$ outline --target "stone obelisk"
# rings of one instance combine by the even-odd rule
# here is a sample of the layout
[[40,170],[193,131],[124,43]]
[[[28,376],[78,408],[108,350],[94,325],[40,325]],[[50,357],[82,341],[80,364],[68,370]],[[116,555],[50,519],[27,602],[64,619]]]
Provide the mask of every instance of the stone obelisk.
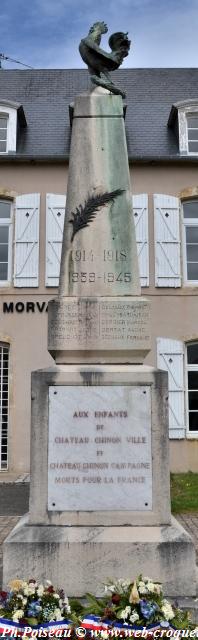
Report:
[[149,323],[149,302],[141,298],[134,222],[132,212],[132,200],[123,114],[123,104],[120,96],[111,95],[103,88],[97,88],[91,93],[80,95],[75,102],[73,117],[67,199],[60,277],[59,295],[57,299],[49,303],[49,334],[48,349],[58,363],[79,362],[130,363],[142,363],[150,348]]
[[[104,582],[109,575],[113,578],[129,577],[133,579],[141,573],[163,582],[165,594],[174,596],[195,595],[196,587],[195,551],[191,540],[182,527],[170,516],[170,498],[168,442],[167,373],[144,365],[143,361],[150,348],[149,321],[149,303],[141,297],[134,226],[131,203],[131,194],[121,91],[111,83],[105,67],[103,75],[94,65],[93,53],[102,55],[98,42],[98,26],[94,27],[81,47],[84,58],[90,53],[89,63],[93,82],[102,86],[76,98],[73,111],[72,133],[66,213],[58,298],[49,303],[48,347],[56,362],[55,367],[32,373],[31,481],[30,494],[30,512],[10,534],[4,544],[3,573],[5,586],[13,576],[22,577],[34,576],[39,579],[48,578],[65,589],[68,595],[82,596],[86,590],[96,592],[98,584]],[[126,34],[111,35],[112,54],[106,54],[105,63],[114,64],[128,47]],[[121,42],[116,53],[113,49]],[[103,33],[106,27],[102,22]]]

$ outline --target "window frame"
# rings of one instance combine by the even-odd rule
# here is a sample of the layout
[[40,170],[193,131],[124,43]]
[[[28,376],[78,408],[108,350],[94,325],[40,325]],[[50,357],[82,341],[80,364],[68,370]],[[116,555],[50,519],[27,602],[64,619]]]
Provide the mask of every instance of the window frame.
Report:
[[198,216],[197,214],[197,219],[193,218],[185,218],[184,215],[184,205],[191,201],[197,201],[197,206],[198,204],[198,197],[193,197],[195,198],[188,198],[184,200],[181,200],[182,220],[182,251],[183,273],[183,282],[184,286],[191,286],[197,287],[198,285],[198,278],[197,276],[197,280],[192,280],[188,279],[187,268],[187,254],[186,231],[186,227],[197,227],[198,229]]
[[185,101],[181,102],[174,105],[178,112],[178,127],[179,143],[179,147],[180,155],[191,156],[195,157],[198,156],[198,151],[196,152],[189,151],[188,142],[188,116],[198,116],[198,99],[191,99],[193,100]]
[[11,106],[10,106],[8,102],[7,105],[4,101],[0,102],[0,115],[7,118],[7,142],[6,151],[4,152],[0,152],[0,156],[6,155],[11,152],[16,152],[17,134],[17,107]]
[[3,226],[8,226],[8,269],[7,280],[1,280],[0,278],[0,288],[10,286],[12,283],[12,265],[13,261],[12,258],[13,250],[12,252],[13,238],[13,225],[14,205],[13,200],[12,200],[8,198],[4,198],[0,197],[0,202],[5,201],[3,202],[8,202],[10,205],[10,218],[0,218],[0,229],[2,225]]
[[[191,112],[186,111],[186,118],[187,136],[187,151],[188,155],[198,156],[198,150],[194,152],[189,150],[189,142],[193,142],[191,141],[189,141],[189,131],[190,127],[188,125],[188,118],[191,117],[196,116],[198,120],[198,109],[197,107],[197,111]],[[197,140],[195,140],[197,143],[198,146],[198,138]],[[194,129],[198,131],[198,127]],[[192,130],[192,127],[191,128]]]
[[[6,119],[7,123],[6,132],[6,150],[4,151],[0,151],[0,155],[4,154],[8,152],[8,136],[9,120],[9,115],[7,113],[3,113],[0,109],[0,125],[1,123],[1,118],[2,118]],[[0,142],[2,142],[4,141],[0,139]],[[0,137],[1,139],[1,135],[0,133]],[[0,128],[1,130],[1,126]]]
[[189,439],[197,439],[198,437],[198,429],[195,431],[190,431],[189,426],[189,401],[188,396],[189,392],[188,385],[188,372],[193,371],[197,371],[198,373],[198,364],[196,365],[190,365],[188,362],[188,347],[193,345],[194,344],[198,344],[198,340],[194,340],[185,343],[185,350],[184,361],[185,371],[184,375],[185,381],[185,402],[186,424],[186,438]]
[[[10,343],[8,342],[0,341],[0,348],[2,351],[1,355],[0,374],[0,473],[8,471],[9,467],[9,429],[10,407],[10,391],[9,386],[10,378],[9,374],[10,370]],[[7,381],[7,402],[6,407],[7,413],[6,415],[7,419],[5,422],[6,426],[5,433],[2,434],[2,413],[5,408],[2,403],[4,398],[2,397],[3,391],[3,380],[2,371],[3,353],[3,349],[7,349],[8,353]],[[6,447],[6,464],[2,467],[3,460],[2,459],[2,455],[5,451],[2,451],[2,447]],[[6,445],[2,445],[2,436],[6,437]]]

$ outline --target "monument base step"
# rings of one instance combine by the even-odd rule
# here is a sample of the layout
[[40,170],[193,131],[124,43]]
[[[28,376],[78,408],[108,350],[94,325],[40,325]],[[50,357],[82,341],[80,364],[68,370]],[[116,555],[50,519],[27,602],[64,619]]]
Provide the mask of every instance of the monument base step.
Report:
[[41,581],[48,579],[58,586],[64,588],[68,596],[74,596],[81,597],[87,591],[91,591],[98,596],[102,596],[102,585],[108,577],[115,578],[134,578],[141,573],[161,582],[166,596],[179,597],[195,597],[197,583],[194,545],[189,535],[173,517],[170,525],[158,526],[94,526],[90,527],[84,526],[30,525],[28,516],[24,516],[5,540],[3,548],[3,583],[4,587],[15,577],[26,579],[32,576]]
[[176,600],[176,602],[178,607],[183,611],[187,611],[190,613],[191,619],[193,623],[198,624],[198,598],[194,598],[188,597],[182,598],[180,597],[176,599],[170,597],[169,599],[172,604],[174,604]]

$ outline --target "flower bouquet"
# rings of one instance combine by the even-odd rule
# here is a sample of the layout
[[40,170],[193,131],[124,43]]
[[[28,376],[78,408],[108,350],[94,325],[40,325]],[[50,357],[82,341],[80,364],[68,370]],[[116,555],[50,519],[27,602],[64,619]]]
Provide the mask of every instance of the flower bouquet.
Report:
[[5,632],[13,635],[13,630],[16,630],[17,635],[23,635],[27,629],[35,628],[46,630],[43,635],[47,635],[48,630],[55,627],[65,629],[69,627],[69,622],[67,619],[70,609],[69,602],[62,589],[55,589],[49,580],[45,585],[39,584],[33,579],[26,581],[15,579],[10,582],[8,592],[4,591],[0,591],[0,633]]
[[151,633],[155,630],[162,628],[167,629],[193,629],[188,612],[184,612],[164,598],[161,584],[153,581],[149,578],[140,576],[133,582],[120,579],[116,581],[109,580],[104,587],[104,597],[100,599],[96,598],[91,593],[86,594],[86,606],[79,601],[70,599],[70,603],[72,608],[72,617],[74,621],[82,626],[86,629],[92,629],[105,630],[109,629],[120,630],[120,635],[127,635],[126,630],[148,629]]
[[127,629],[131,638],[137,630],[144,630],[144,638],[152,634],[157,630],[162,629],[164,638],[168,630],[182,629],[189,630],[194,628],[194,636],[198,637],[198,629],[195,630],[188,613],[183,612],[164,598],[161,584],[153,581],[149,578],[140,576],[133,582],[120,579],[116,581],[109,580],[104,587],[104,597],[99,599],[90,593],[86,594],[85,601],[71,598],[69,602],[62,589],[55,589],[49,580],[45,585],[39,584],[33,578],[28,581],[14,580],[9,585],[10,591],[0,591],[0,634],[13,636],[34,637],[38,629],[38,637],[57,636],[82,637],[94,631],[106,638],[114,636],[127,637]]

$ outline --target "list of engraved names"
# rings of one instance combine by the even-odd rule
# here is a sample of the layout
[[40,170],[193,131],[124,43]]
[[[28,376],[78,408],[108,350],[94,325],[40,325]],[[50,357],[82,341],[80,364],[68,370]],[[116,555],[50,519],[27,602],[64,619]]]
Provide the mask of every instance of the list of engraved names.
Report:
[[100,340],[103,345],[107,345],[111,339],[118,346],[123,346],[123,340],[128,347],[132,341],[133,345],[147,343],[149,339],[148,325],[149,315],[149,310],[146,302],[133,301],[113,300],[109,299],[105,301],[89,298],[91,299],[67,300],[64,304],[62,311],[58,308],[58,318],[51,328],[51,338],[53,342],[54,334],[57,340],[70,341],[70,346],[76,347],[76,341],[81,341],[82,345],[89,339],[94,344],[96,340]]
[[151,410],[150,387],[116,386],[51,386],[49,390],[49,435],[48,458],[48,509],[56,511],[129,510],[152,510],[152,475],[151,452]]

